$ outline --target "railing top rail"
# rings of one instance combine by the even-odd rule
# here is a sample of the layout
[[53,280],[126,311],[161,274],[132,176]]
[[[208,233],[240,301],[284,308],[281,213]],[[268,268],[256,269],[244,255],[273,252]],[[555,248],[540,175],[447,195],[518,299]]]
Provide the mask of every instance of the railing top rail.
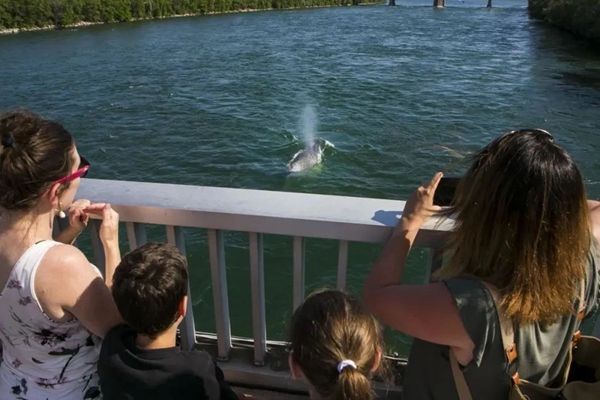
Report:
[[[122,221],[251,232],[369,242],[383,242],[389,237],[405,205],[405,201],[256,190],[195,186],[126,181],[83,179],[77,197],[89,199],[96,202],[110,202],[119,213]],[[452,221],[442,221],[433,217],[424,227],[417,238],[417,245],[436,246],[443,242],[443,235],[452,227]]]

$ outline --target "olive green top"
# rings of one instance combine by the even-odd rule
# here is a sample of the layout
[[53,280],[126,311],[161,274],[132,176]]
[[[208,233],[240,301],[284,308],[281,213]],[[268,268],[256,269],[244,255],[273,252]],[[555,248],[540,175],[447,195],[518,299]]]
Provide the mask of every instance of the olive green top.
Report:
[[[499,322],[493,300],[490,294],[480,282],[470,279],[450,279],[444,281],[455,300],[463,323],[475,346],[471,363],[464,368],[465,377],[474,399],[497,400],[506,400],[510,384],[503,348]],[[518,361],[518,369],[520,377],[529,381],[549,386],[559,374],[568,352],[574,332],[580,327],[575,313],[550,326],[537,323],[515,328],[515,340],[519,354]],[[449,360],[449,347],[415,339],[411,349],[403,384],[404,400],[458,400]],[[598,308],[600,255],[597,241],[594,239],[589,255],[589,267],[586,282],[586,318],[594,314]],[[578,299],[575,306],[579,307]]]

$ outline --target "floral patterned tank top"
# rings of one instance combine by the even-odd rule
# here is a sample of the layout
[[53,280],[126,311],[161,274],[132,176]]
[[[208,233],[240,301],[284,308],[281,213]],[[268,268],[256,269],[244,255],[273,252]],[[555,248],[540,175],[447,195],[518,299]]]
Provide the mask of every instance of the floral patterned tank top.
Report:
[[98,384],[97,367],[100,345],[99,338],[90,333],[78,320],[74,319],[67,322],[55,322],[46,315],[38,302],[34,288],[35,277],[39,264],[48,250],[59,243],[52,241],[42,241],[30,247],[15,264],[6,285],[0,294],[0,336],[3,347],[2,362],[0,366],[0,400],[73,400],[102,399]]

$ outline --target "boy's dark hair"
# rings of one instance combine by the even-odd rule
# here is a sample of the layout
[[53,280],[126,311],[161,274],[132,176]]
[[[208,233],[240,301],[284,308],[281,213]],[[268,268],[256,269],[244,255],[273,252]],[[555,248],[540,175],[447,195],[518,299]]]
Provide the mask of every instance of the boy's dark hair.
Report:
[[187,295],[188,281],[187,261],[175,246],[169,244],[150,242],[130,252],[123,257],[114,274],[112,282],[112,295],[119,311],[124,320],[138,333],[154,337],[171,327],[178,317],[177,312],[182,299]]

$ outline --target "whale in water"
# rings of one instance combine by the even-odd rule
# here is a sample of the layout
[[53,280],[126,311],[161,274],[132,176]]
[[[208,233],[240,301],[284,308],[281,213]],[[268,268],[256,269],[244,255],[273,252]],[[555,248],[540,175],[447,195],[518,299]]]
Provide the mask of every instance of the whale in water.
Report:
[[290,161],[287,165],[288,172],[299,172],[306,171],[311,169],[317,165],[322,162],[323,148],[323,144],[319,141],[315,140],[308,146],[304,149],[297,152]]

